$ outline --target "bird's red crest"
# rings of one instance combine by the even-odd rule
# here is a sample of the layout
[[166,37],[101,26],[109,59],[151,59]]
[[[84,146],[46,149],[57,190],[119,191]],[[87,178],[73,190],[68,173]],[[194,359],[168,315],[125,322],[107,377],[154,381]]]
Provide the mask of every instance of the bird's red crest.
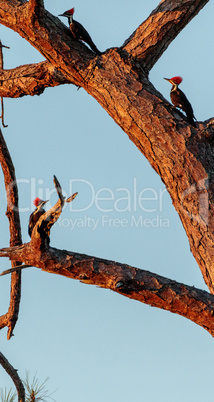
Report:
[[183,80],[183,78],[179,76],[176,76],[170,79],[171,82],[172,80],[175,84],[179,85]]
[[38,208],[38,206],[42,200],[38,197],[33,201],[33,202],[36,208],[37,206]]
[[72,8],[71,9],[66,11],[66,13],[68,13],[72,15],[74,14],[74,10],[76,9]]

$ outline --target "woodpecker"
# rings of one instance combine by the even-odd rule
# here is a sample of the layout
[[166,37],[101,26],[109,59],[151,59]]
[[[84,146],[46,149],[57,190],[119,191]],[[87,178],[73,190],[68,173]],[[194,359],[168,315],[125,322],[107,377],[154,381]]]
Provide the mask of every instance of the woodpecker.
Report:
[[33,202],[36,208],[31,214],[29,219],[28,232],[29,236],[31,237],[33,229],[35,225],[39,219],[45,212],[44,208],[42,207],[49,201],[44,201],[37,197]]
[[166,78],[163,78],[168,81],[172,84],[172,88],[170,93],[170,97],[172,102],[174,106],[179,108],[183,110],[186,114],[189,123],[195,127],[196,125],[194,121],[195,117],[193,111],[193,109],[190,103],[185,95],[178,87],[179,84],[183,81],[182,77],[178,76],[175,76],[170,79]]
[[83,26],[78,22],[73,19],[74,9],[75,8],[71,8],[71,9],[66,11],[62,14],[58,15],[60,16],[67,17],[68,19],[68,21],[72,35],[75,40],[80,40],[86,42],[90,47],[97,55],[101,55],[102,53],[98,50],[96,46],[92,40],[89,34]]

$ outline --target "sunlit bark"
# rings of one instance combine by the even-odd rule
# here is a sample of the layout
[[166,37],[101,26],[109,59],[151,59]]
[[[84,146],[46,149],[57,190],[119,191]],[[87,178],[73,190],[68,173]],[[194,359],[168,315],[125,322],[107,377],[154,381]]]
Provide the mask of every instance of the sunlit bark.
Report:
[[[70,83],[84,88],[90,95],[94,97],[124,131],[145,156],[164,182],[186,231],[192,251],[211,293],[214,293],[213,251],[214,247],[214,217],[213,182],[214,163],[212,139],[214,128],[214,119],[201,123],[195,128],[188,124],[184,116],[175,110],[153,86],[148,77],[149,71],[175,37],[209,0],[166,0],[161,3],[120,48],[109,49],[100,56],[95,55],[84,44],[74,41],[68,28],[43,8],[43,2],[34,0],[27,2],[15,0],[11,1],[0,0],[0,23],[16,31],[41,53],[47,61],[32,65],[22,66],[10,71],[2,71],[1,78],[0,96],[16,97],[41,93],[46,87]],[[74,253],[40,247],[33,237],[30,243],[7,250],[2,250],[1,254],[23,263],[39,267],[46,271],[63,275],[101,286],[107,287],[124,295],[141,301],[182,315],[203,326],[213,335],[213,296],[135,268]]]

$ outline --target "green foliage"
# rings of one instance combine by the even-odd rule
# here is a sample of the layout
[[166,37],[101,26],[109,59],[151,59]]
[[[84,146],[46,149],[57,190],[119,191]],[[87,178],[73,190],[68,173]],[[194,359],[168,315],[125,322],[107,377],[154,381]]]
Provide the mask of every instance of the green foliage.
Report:
[[[26,372],[26,378],[23,382],[25,387],[26,395],[26,402],[47,402],[51,400],[54,401],[54,400],[55,399],[51,398],[52,392],[50,395],[46,387],[46,383],[49,379],[49,377],[47,377],[40,385],[38,379],[35,374],[32,381],[30,381],[29,374],[30,373]],[[17,399],[17,394],[12,392],[12,388],[7,392],[6,387],[4,391],[1,387],[0,392],[0,402],[15,402]]]
[[0,390],[0,402],[13,402],[15,401],[17,396],[16,397],[16,393],[13,393],[12,388],[7,392],[6,387],[3,391],[2,387]]
[[49,377],[46,378],[43,382],[44,383],[39,384],[39,381],[35,374],[31,383],[29,377],[29,372],[26,372],[26,379],[23,381],[26,389],[26,402],[48,402],[48,399],[54,401],[51,397],[52,394],[48,394],[48,390],[45,389],[45,385],[46,383],[49,379]]

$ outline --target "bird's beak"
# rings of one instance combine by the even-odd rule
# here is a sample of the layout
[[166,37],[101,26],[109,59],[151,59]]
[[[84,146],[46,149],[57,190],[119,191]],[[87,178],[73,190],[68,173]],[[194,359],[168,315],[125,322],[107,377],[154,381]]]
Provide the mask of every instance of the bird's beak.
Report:
[[47,201],[43,201],[40,205],[41,206],[42,204],[42,206],[46,204],[49,200],[45,200]]
[[57,16],[65,16],[64,13],[59,15]]
[[166,81],[170,82],[170,79],[166,78],[163,79],[168,80]]

